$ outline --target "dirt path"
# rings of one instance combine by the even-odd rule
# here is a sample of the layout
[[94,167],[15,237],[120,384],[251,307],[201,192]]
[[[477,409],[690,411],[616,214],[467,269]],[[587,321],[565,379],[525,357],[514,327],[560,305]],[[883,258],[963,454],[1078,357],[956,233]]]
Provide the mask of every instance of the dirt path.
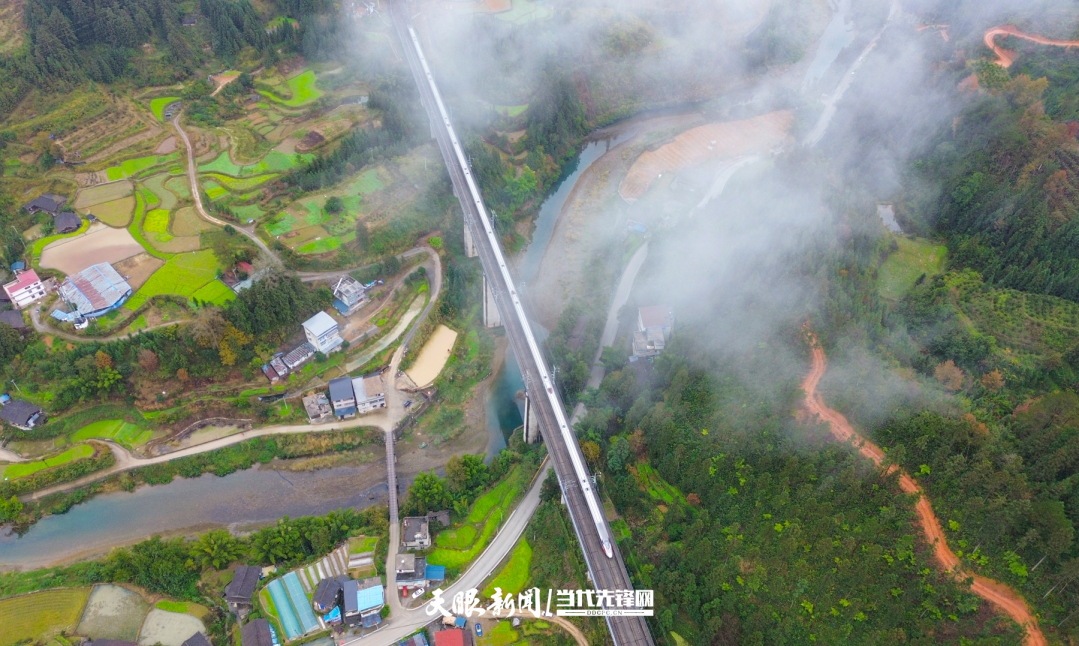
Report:
[[187,152],[187,174],[189,179],[191,192],[194,200],[197,213],[206,221],[223,228],[227,226],[231,226],[254,242],[266,256],[272,260],[275,265],[282,266],[283,264],[279,257],[273,252],[269,248],[256,233],[238,225],[233,225],[210,215],[204,207],[198,183],[194,149],[186,133],[180,125],[180,112],[172,119],[172,124],[180,136]]
[[[841,442],[849,442],[858,448],[860,454],[872,460],[876,465],[881,466],[884,460],[884,453],[878,446],[859,435],[844,416],[826,405],[816,387],[827,370],[827,359],[815,336],[810,333],[810,340],[812,347],[812,367],[801,384],[806,396],[805,403],[808,410],[828,423],[833,436]],[[972,592],[990,602],[1026,629],[1025,646],[1048,646],[1046,639],[1022,596],[1004,584],[979,575],[973,575]],[[900,488],[906,493],[920,495],[915,508],[927,542],[933,546],[935,557],[945,571],[952,572],[958,577],[964,577],[968,574],[959,570],[960,561],[948,545],[941,526],[923,490],[909,474],[901,471],[899,479]],[[893,465],[889,469],[889,473],[899,468]]]
[[1036,35],[1024,33],[1012,25],[1002,25],[987,30],[984,37],[984,44],[996,54],[997,58],[994,62],[1004,68],[1008,68],[1013,64],[1016,57],[1016,52],[1005,49],[995,44],[996,36],[1012,36],[1043,45],[1066,47],[1079,47],[1079,40],[1064,41],[1051,39]]

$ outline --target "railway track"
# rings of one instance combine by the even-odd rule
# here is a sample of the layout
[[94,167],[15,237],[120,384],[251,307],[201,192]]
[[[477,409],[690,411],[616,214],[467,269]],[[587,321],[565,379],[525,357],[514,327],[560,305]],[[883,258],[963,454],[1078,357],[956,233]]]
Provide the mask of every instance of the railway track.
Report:
[[[565,409],[550,383],[547,369],[540,356],[504,259],[491,231],[477,193],[455,147],[456,138],[436,95],[437,89],[425,70],[419,40],[413,40],[401,2],[391,2],[389,10],[405,56],[416,81],[422,102],[433,124],[433,131],[463,210],[465,223],[472,233],[488,284],[493,291],[508,339],[517,359],[553,465],[562,487],[568,511],[583,552],[593,587],[599,590],[632,590],[633,585],[605,517],[590,510],[587,471],[582,481],[574,464],[585,465],[578,443],[566,425]],[[653,642],[645,618],[636,616],[605,617],[615,646],[652,646]],[[604,541],[609,541],[610,556],[606,553]]]

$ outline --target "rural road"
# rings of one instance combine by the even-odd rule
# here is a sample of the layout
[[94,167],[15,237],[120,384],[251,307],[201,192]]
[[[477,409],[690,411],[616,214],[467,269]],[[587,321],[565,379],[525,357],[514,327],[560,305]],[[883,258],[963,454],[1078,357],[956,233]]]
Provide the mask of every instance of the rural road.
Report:
[[[525,496],[504,523],[485,550],[479,555],[467,571],[444,591],[442,597],[447,600],[446,608],[455,594],[474,588],[482,590],[484,583],[510,553],[527,526],[540,503],[540,491],[550,466],[546,461]],[[390,616],[384,623],[384,628],[372,634],[345,642],[343,646],[359,643],[381,646],[392,646],[422,627],[441,618],[427,615],[426,604],[414,609],[406,609],[401,605],[399,595],[390,593],[386,596],[390,606]],[[399,538],[395,534],[396,527],[391,525],[390,549],[387,558],[387,572],[393,572]],[[581,634],[579,639],[574,635],[580,645],[588,644]],[[390,581],[388,585],[391,591],[396,588]]]
[[40,317],[40,308],[33,306],[30,310],[32,325],[37,332],[58,337],[77,342],[106,342],[129,337],[142,332],[146,332],[174,325],[181,325],[190,321],[185,320],[166,322],[133,331],[122,332],[107,336],[99,337],[82,336],[52,328],[41,322]]
[[1008,69],[1015,61],[1015,53],[996,45],[995,40],[997,36],[1011,36],[1044,45],[1069,48],[1074,47],[1079,47],[1079,40],[1064,41],[1051,39],[1023,32],[1013,25],[1002,25],[987,30],[984,36],[984,44],[994,52],[997,57],[996,64]]
[[230,226],[250,239],[278,266],[283,266],[281,259],[265,244],[257,234],[242,227],[212,216],[206,211],[202,202],[202,197],[197,178],[197,169],[194,151],[187,134],[180,124],[181,110],[173,117],[172,124],[179,134],[187,151],[187,170],[192,196],[195,202],[196,210],[202,218],[211,223],[221,227]]
[[[809,411],[827,423],[834,438],[840,442],[852,444],[861,455],[873,461],[878,467],[883,464],[885,455],[879,447],[859,434],[842,414],[826,405],[816,387],[827,370],[827,360],[823,349],[814,335],[810,332],[809,339],[812,350],[812,366],[801,385],[805,395],[805,405]],[[1022,596],[1007,586],[994,580],[974,574],[971,591],[994,605],[1027,630],[1023,646],[1047,646],[1048,642]],[[933,547],[935,557],[941,567],[961,580],[968,575],[960,569],[960,560],[949,547],[941,526],[924,491],[910,475],[901,470],[899,481],[900,487],[905,493],[919,496],[915,509],[924,533],[926,542]],[[897,470],[897,466],[891,465],[889,472]]]

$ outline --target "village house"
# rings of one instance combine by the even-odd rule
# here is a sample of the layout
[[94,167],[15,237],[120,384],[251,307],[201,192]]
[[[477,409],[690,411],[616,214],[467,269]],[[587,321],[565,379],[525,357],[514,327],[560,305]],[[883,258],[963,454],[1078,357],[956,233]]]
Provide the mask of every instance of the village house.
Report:
[[15,329],[20,330],[26,328],[26,324],[22,316],[19,312],[10,310],[0,311],[0,324],[6,324]]
[[22,207],[29,213],[34,214],[41,212],[45,212],[54,216],[57,215],[62,207],[66,202],[66,197],[55,194],[43,194]]
[[338,605],[342,590],[342,581],[335,578],[327,578],[320,580],[312,597],[312,604],[315,611],[321,614],[325,614],[329,612]]
[[262,371],[272,385],[287,380],[290,371],[281,356],[274,356],[269,363],[262,366]]
[[435,633],[435,646],[472,646],[472,632],[458,628],[451,628],[442,630]]
[[352,379],[352,386],[355,398],[355,403],[358,414],[364,414],[373,410],[386,407],[385,391],[379,374]]
[[673,332],[674,319],[672,307],[664,305],[639,307],[637,328],[633,333],[632,343],[634,356],[643,358],[656,356],[664,349]]
[[335,300],[333,304],[341,315],[348,316],[362,308],[368,301],[365,287],[358,281],[347,275],[339,279],[333,290]]
[[244,625],[241,630],[241,646],[277,646],[278,642],[267,619],[259,618],[251,621]]
[[28,431],[45,423],[46,417],[42,409],[35,405],[25,401],[12,399],[3,405],[0,409],[0,419],[17,428]]
[[75,232],[82,226],[82,220],[75,212],[65,211],[56,215],[54,219],[54,229],[56,233],[63,234]]
[[431,544],[428,519],[425,515],[420,517],[405,517],[402,521],[401,539],[403,547],[407,549],[423,550],[429,548]]
[[329,398],[331,402],[336,416],[343,419],[354,417],[357,411],[354,392],[351,380],[347,377],[335,378],[329,382]]
[[330,401],[324,393],[320,392],[316,392],[304,396],[302,400],[305,410],[310,422],[316,424],[331,420],[333,416],[333,410]]
[[396,584],[401,590],[402,596],[407,596],[409,589],[426,587],[426,558],[413,554],[398,554],[395,568],[396,574]]
[[225,587],[224,596],[230,610],[241,617],[248,613],[253,608],[252,597],[258,585],[261,575],[261,569],[253,566],[239,565],[234,573],[233,580]]
[[283,362],[290,371],[294,371],[313,357],[315,353],[315,351],[311,344],[305,342],[293,350],[285,354],[282,358]]
[[399,642],[398,646],[429,646],[429,644],[424,633],[420,632],[403,641]]
[[181,644],[181,646],[212,646],[212,645],[208,638],[201,632],[197,632]]
[[344,620],[346,624],[353,625],[359,624],[366,629],[381,623],[381,610],[385,603],[384,589],[380,577],[372,577],[356,582],[355,603],[351,616],[347,612]]
[[3,290],[16,309],[23,309],[43,298],[48,292],[46,285],[41,281],[34,270],[17,272],[14,280],[3,285]]
[[302,324],[307,340],[316,351],[327,355],[339,348],[344,341],[340,336],[337,322],[326,312],[320,311]]

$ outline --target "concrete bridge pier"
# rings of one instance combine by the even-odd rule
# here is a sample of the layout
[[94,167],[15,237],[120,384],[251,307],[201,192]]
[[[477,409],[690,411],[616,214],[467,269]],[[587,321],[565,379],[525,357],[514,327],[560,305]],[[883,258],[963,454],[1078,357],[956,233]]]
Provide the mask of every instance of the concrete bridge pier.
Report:
[[483,324],[487,328],[499,327],[503,325],[500,314],[498,310],[495,294],[485,275],[483,278]]
[[525,397],[524,422],[523,428],[524,440],[529,444],[539,443],[542,439],[539,427],[539,422],[538,417],[532,409],[531,398],[527,391]]

